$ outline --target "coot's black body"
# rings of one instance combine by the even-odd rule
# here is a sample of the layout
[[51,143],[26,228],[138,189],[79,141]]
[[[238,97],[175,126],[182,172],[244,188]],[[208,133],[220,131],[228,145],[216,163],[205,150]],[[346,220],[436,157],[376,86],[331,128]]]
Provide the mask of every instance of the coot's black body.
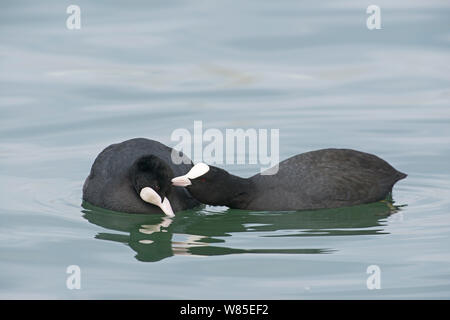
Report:
[[[173,149],[157,141],[141,138],[136,138],[116,144],[110,145],[98,155],[84,184],[83,189],[83,200],[93,205],[115,211],[131,213],[162,213],[161,208],[145,202],[139,197],[139,190],[136,190],[130,177],[130,169],[135,161],[145,156],[156,156],[168,165],[175,175],[180,175],[184,174],[190,170],[192,166],[192,162],[184,155],[183,156],[188,160],[181,164],[174,164],[171,159],[171,154]],[[167,197],[170,202],[174,212],[183,210],[197,206],[200,203],[192,197],[186,189],[178,187],[172,187]],[[166,177],[169,183],[169,177]]]
[[405,178],[406,174],[399,172],[385,161],[374,155],[349,149],[323,149],[297,155],[281,162],[277,173],[273,175],[258,174],[246,179],[232,175],[222,169],[210,166],[210,171],[198,178],[191,181],[192,185],[187,187],[191,194],[202,203],[214,205],[225,205],[231,208],[268,211],[283,210],[298,210],[343,207],[373,202],[385,199],[397,181]]

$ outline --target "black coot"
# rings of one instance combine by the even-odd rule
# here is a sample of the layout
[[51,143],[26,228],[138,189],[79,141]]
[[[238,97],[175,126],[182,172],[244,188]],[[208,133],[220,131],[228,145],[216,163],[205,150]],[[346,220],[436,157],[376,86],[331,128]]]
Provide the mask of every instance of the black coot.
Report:
[[165,213],[170,216],[175,212],[194,207],[200,204],[184,188],[172,187],[169,180],[175,176],[186,174],[193,166],[191,161],[184,155],[180,153],[184,160],[182,164],[174,164],[171,159],[173,149],[157,141],[141,138],[136,138],[116,144],[110,145],[99,154],[92,165],[91,171],[83,186],[83,200],[95,206],[117,211],[131,213]]
[[385,161],[374,155],[349,149],[323,149],[294,156],[279,163],[279,171],[273,175],[258,174],[246,179],[232,175],[222,169],[200,163],[193,167],[188,174],[172,179],[173,184],[177,186],[185,186],[196,199],[203,203],[213,205],[224,205],[231,208],[268,211],[281,210],[296,210],[343,207],[373,202],[385,199],[392,190],[394,183],[406,177],[406,174],[399,172]]

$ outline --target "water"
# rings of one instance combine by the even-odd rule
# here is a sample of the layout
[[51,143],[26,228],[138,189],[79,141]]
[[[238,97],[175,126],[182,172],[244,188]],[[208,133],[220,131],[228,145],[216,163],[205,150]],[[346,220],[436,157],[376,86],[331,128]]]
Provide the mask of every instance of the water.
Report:
[[[234,298],[274,299],[357,298],[450,298],[450,143],[449,3],[442,1],[380,1],[383,29],[370,31],[366,27],[366,5],[356,1],[245,1],[136,1],[126,5],[119,1],[80,1],[82,30],[67,30],[65,24],[68,1],[2,1],[0,13],[0,238],[0,298],[156,298],[179,299]],[[173,146],[170,135],[177,127],[192,130],[194,120],[202,120],[205,128],[280,128],[280,160],[306,151],[328,147],[347,147],[377,154],[410,176],[396,185],[393,196],[397,209],[383,203],[343,209],[308,212],[248,212],[208,206],[178,214],[173,221],[161,216],[139,216],[113,213],[81,206],[81,187],[97,154],[107,145],[135,137],[148,137]],[[81,269],[81,290],[66,289],[66,267],[77,264]],[[381,290],[367,290],[368,266],[377,264],[381,271]],[[226,166],[233,173],[248,177],[259,170],[254,166]]]

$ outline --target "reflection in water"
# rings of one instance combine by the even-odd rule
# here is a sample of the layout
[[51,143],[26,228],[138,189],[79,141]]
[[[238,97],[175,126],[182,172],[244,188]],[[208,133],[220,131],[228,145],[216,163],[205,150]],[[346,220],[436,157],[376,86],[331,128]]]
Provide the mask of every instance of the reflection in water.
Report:
[[[110,230],[125,232],[126,234],[103,232],[96,235],[97,239],[113,241],[127,244],[137,253],[136,258],[141,261],[152,262],[176,255],[188,255],[207,256],[243,253],[311,254],[316,253],[330,253],[334,251],[329,248],[265,249],[239,249],[225,246],[223,237],[229,237],[233,233],[253,232],[268,233],[267,235],[257,235],[263,237],[297,237],[370,235],[383,234],[384,219],[391,214],[397,212],[400,208],[393,206],[392,202],[383,201],[370,204],[344,208],[293,212],[256,212],[240,210],[228,210],[213,213],[203,209],[191,210],[180,213],[173,219],[159,215],[145,215],[118,213],[95,207],[87,203],[83,203],[84,211],[84,217],[90,222]],[[219,243],[223,245],[213,245]]]

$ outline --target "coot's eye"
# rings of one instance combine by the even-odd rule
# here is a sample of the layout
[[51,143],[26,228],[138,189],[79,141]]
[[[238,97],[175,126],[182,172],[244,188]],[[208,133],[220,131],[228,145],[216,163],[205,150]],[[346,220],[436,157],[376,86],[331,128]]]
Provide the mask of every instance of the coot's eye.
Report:
[[206,182],[206,179],[205,178],[201,178],[201,182]]
[[160,189],[159,185],[155,185],[154,189],[155,191],[159,191]]

